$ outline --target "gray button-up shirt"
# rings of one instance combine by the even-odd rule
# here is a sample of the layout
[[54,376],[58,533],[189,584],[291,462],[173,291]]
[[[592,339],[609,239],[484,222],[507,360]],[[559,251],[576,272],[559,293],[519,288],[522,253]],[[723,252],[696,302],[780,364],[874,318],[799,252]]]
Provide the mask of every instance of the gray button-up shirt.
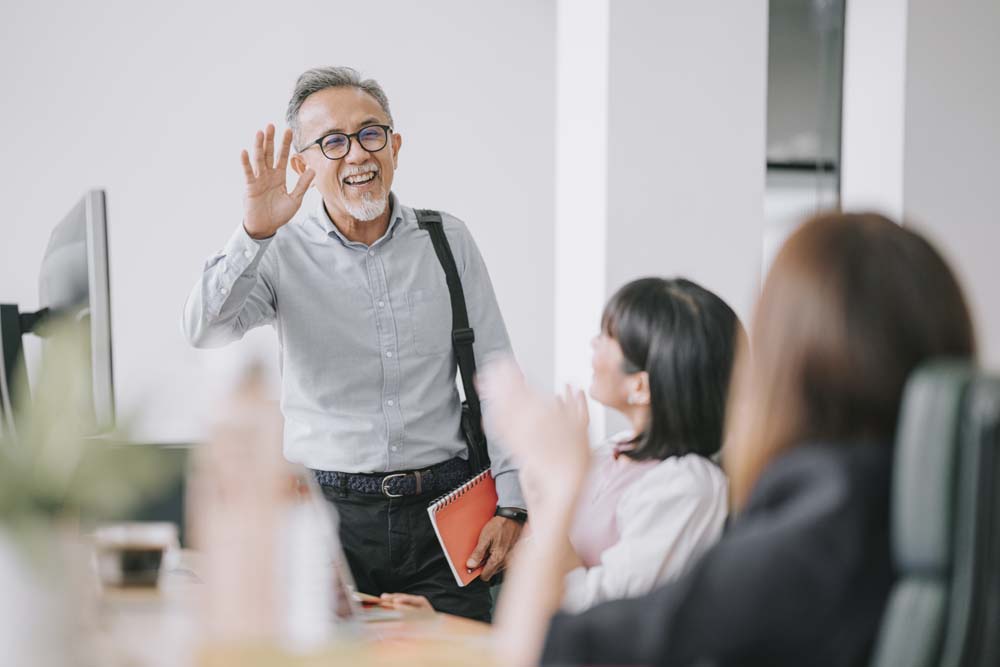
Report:
[[[197,347],[219,346],[240,339],[249,329],[269,323],[276,328],[281,346],[282,410],[285,418],[284,451],[286,458],[314,469],[366,473],[424,468],[468,452],[460,430],[460,399],[456,383],[457,364],[451,343],[451,305],[445,277],[427,232],[419,228],[414,211],[390,195],[390,223],[384,236],[370,246],[347,240],[332,223],[321,202],[313,213],[286,224],[271,239],[253,240],[240,225],[223,250],[209,259],[185,306],[184,331],[190,342]],[[509,339],[483,259],[464,222],[442,213],[444,228],[463,283],[470,323],[475,331],[475,357],[479,367],[489,355],[511,352]],[[525,507],[516,472],[508,453],[490,436],[489,449],[500,505]]]

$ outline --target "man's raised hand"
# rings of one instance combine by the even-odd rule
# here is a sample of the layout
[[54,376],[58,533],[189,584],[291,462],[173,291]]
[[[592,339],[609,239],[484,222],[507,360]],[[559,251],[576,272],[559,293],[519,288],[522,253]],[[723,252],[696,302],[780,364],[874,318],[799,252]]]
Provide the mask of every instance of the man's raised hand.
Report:
[[275,126],[269,123],[265,131],[258,131],[255,138],[252,163],[247,151],[243,150],[241,156],[247,187],[244,202],[245,211],[244,226],[248,234],[255,239],[262,239],[271,236],[292,218],[301,205],[304,196],[315,175],[314,171],[308,168],[301,174],[293,190],[289,193],[286,188],[286,171],[292,138],[291,129],[285,130],[277,162],[274,155],[274,142]]

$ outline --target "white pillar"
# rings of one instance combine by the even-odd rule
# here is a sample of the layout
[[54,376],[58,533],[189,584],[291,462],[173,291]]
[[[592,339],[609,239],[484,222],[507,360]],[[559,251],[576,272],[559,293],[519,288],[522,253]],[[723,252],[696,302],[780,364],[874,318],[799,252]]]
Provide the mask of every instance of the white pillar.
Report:
[[[607,194],[607,144],[609,0],[559,0],[557,21],[556,112],[555,126],[556,146],[555,313],[555,387],[558,392],[567,383],[583,388],[589,385],[589,339],[595,334],[606,291],[605,263]],[[592,409],[592,431],[597,437],[604,432],[603,411]]]
[[899,219],[903,211],[904,92],[906,61],[907,0],[847,0],[846,12],[842,133],[841,200],[843,208],[851,210],[877,210]]

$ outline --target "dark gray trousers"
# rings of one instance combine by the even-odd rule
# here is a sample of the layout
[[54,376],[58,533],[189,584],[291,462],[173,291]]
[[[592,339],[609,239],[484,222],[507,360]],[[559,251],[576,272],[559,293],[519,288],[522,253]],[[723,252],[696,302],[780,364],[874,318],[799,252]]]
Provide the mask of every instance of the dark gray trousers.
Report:
[[339,515],[340,538],[359,591],[374,595],[397,592],[426,596],[437,611],[487,622],[491,620],[492,601],[488,584],[477,578],[464,588],[457,585],[428,517],[427,507],[439,494],[430,493],[396,498],[356,493],[324,485],[323,494],[335,507]]

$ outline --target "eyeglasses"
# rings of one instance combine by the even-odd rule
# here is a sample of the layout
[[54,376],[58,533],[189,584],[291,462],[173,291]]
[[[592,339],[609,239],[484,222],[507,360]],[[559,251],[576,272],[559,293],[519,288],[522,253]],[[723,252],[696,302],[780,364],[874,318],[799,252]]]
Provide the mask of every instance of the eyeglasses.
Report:
[[371,153],[379,152],[387,145],[388,136],[392,131],[392,127],[387,125],[369,125],[352,134],[340,133],[330,133],[318,139],[299,151],[301,153],[311,148],[315,145],[319,146],[325,157],[331,160],[338,160],[347,156],[351,149],[352,138],[356,138],[361,147]]

